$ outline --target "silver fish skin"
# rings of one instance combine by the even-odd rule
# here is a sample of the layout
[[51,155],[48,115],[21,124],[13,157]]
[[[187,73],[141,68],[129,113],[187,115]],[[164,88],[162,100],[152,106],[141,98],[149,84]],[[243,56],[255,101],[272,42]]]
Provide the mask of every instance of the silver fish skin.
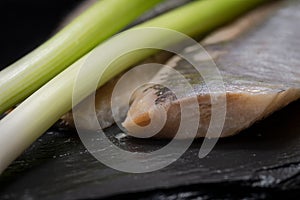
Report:
[[[277,110],[300,98],[300,1],[293,0],[283,2],[281,6],[266,20],[261,24],[254,26],[251,30],[232,41],[207,46],[206,49],[214,59],[223,78],[226,94],[226,115],[225,122],[221,137],[234,135]],[[143,128],[151,123],[152,119],[161,118],[163,111],[167,116],[167,120],[164,126],[161,130],[155,137],[162,138],[173,138],[180,122],[180,103],[190,101],[189,95],[178,98],[167,88],[161,85],[171,85],[180,90],[181,79],[162,70],[152,79],[160,82],[138,92],[131,106],[126,119],[123,125],[131,135],[137,136],[142,135],[145,137],[145,132]],[[206,134],[211,117],[211,107],[210,94],[207,87],[202,78],[186,61],[176,57],[169,61],[168,65],[172,66],[186,78],[192,86],[196,95],[199,105],[199,113],[196,109],[194,116],[200,114],[200,119],[197,137],[218,137],[213,134],[208,136]],[[205,65],[206,61],[200,53],[193,51],[193,47],[189,47],[184,51],[188,52],[189,58],[193,59],[201,65]],[[214,77],[210,77],[209,81],[214,81]],[[222,105],[218,105],[220,110]]]
[[[131,74],[134,78],[127,82],[124,86],[124,94],[116,95],[112,100],[112,93],[115,86],[118,81],[123,74],[113,79],[103,86],[96,91],[95,101],[95,105],[96,115],[100,125],[103,128],[107,128],[114,124],[116,120],[112,117],[111,100],[119,102],[114,108],[116,112],[116,116],[120,119],[119,123],[121,123],[126,117],[128,111],[125,91],[129,91],[132,87],[137,85],[136,82],[137,82],[136,77],[149,80],[151,78],[157,73],[154,69],[152,73],[141,73],[138,68],[134,73]],[[269,4],[254,10],[242,17],[228,25],[220,28],[212,33],[201,42],[204,46],[208,46],[214,44],[222,43],[226,41],[230,41],[247,31],[253,26],[260,23],[274,11],[279,5],[277,4]],[[164,64],[171,58],[172,54],[166,52],[162,52],[147,59],[140,64],[151,63],[159,63]],[[88,116],[84,113],[80,114],[78,110],[76,115],[80,117],[79,124],[76,125],[80,127],[79,128],[91,130],[92,125],[90,123],[92,116]],[[63,126],[74,128],[73,112],[69,112],[62,117]],[[87,103],[84,100],[80,105],[88,107]]]

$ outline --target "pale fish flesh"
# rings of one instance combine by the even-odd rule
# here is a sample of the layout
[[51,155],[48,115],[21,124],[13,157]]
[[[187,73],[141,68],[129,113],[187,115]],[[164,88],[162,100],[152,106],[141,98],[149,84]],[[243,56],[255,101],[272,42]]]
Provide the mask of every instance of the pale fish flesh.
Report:
[[[274,11],[278,6],[277,4],[273,4],[269,5],[266,5],[252,11],[239,19],[228,25],[212,33],[202,41],[203,45],[210,45],[223,42],[232,40],[248,30],[251,27],[256,25],[260,23]],[[102,87],[96,91],[95,101],[95,105],[96,115],[100,124],[101,128],[106,128],[114,124],[116,120],[113,118],[112,113],[111,104],[112,92],[116,84],[119,79],[124,74],[122,74],[110,81]],[[125,99],[126,93],[131,87],[135,86],[137,81],[136,78],[148,79],[153,77],[157,72],[155,70],[150,73],[141,73],[138,68],[131,74],[132,77],[123,87],[124,94],[120,94],[116,95],[114,101],[118,101],[118,105],[114,108],[119,119],[124,120],[126,116],[128,110],[126,106],[127,102]],[[165,63],[169,59],[172,54],[166,52],[162,52],[147,59],[142,63]],[[92,116],[87,116],[85,112],[81,115],[77,111],[77,115],[80,119],[77,124],[78,128],[87,129],[91,129],[92,125],[90,123]],[[73,114],[72,112],[69,112],[62,117],[63,125],[67,125],[69,127],[74,127]],[[89,107],[84,100],[81,104],[81,106]]]
[[[300,1],[294,0],[283,2],[277,10],[266,20],[261,24],[253,26],[251,30],[232,41],[206,46],[206,50],[210,53],[219,69],[223,78],[227,99],[225,124],[221,136],[223,137],[233,135],[250,126],[255,122],[264,118],[279,109],[294,101],[300,97],[300,11]],[[177,98],[168,88],[161,86],[165,84],[176,86],[180,85],[181,79],[176,76],[170,76],[162,69],[152,80],[160,81],[159,84],[149,86],[140,89],[135,96],[123,126],[133,135],[145,135],[144,130],[136,127],[141,127],[146,126],[151,123],[151,119],[161,118],[162,110],[167,114],[167,120],[164,126],[156,136],[160,138],[170,138],[174,136],[180,122],[180,103],[189,101],[189,94],[184,97]],[[196,137],[205,137],[211,116],[211,104],[209,91],[201,77],[185,60],[175,57],[169,61],[168,65],[179,71],[189,82],[192,86],[196,94],[199,105],[200,117],[198,132]],[[205,64],[206,60],[203,60],[203,56],[194,51],[192,47],[185,48],[185,50],[191,58],[198,62],[200,67]],[[214,81],[213,76],[210,81]]]

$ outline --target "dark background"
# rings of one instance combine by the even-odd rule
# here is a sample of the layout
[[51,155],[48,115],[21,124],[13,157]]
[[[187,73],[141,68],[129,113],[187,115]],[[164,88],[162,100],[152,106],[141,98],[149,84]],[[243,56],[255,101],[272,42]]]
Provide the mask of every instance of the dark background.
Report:
[[1,26],[0,37],[0,69],[2,69],[23,56],[41,44],[53,34],[60,22],[68,12],[83,0],[0,0],[0,22]]

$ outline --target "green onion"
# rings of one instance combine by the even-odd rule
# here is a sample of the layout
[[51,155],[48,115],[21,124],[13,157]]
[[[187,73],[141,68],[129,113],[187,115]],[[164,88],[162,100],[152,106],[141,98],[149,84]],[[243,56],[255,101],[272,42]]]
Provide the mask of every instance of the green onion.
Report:
[[[27,99],[1,121],[0,122],[0,173],[34,141],[51,126],[65,113],[71,109],[73,89],[78,71],[89,55],[86,55],[50,81]],[[232,20],[246,11],[266,1],[262,0],[203,0],[194,2],[156,18],[136,27],[157,27],[168,28],[182,32],[191,36],[195,36],[204,34]],[[122,62],[113,63],[97,87],[99,87],[115,75],[131,66],[135,63],[149,56],[154,51],[142,51],[129,54],[122,57]],[[107,46],[110,40],[103,44],[107,48],[105,52],[111,52],[115,50],[116,46]],[[96,71],[101,67],[105,67],[103,63],[99,62],[94,65]],[[88,87],[82,97],[88,95]],[[151,41],[140,41],[146,44],[151,43]],[[88,75],[85,82],[89,81]],[[98,60],[105,59],[107,58],[103,57]],[[149,40],[154,39],[150,36]]]
[[41,46],[29,54],[10,66],[0,72],[0,115],[10,108],[23,100],[35,91],[89,51],[101,42],[108,38],[122,29],[147,10],[163,0],[149,0],[145,1],[139,0],[99,0],[99,1],[52,38]]

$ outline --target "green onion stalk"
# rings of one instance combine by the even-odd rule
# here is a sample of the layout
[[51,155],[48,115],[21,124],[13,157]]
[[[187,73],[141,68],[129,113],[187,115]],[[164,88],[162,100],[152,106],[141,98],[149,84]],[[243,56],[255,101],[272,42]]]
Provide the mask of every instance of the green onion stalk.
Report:
[[[54,78],[38,90],[3,119],[0,123],[0,173],[16,158],[50,127],[65,113],[72,108],[72,102],[73,90],[77,75],[81,67],[85,62],[89,55],[87,54]],[[245,12],[265,2],[264,0],[247,0],[243,1],[239,0],[199,0],[191,3],[132,28],[154,27],[165,28],[181,32],[190,36],[198,36],[209,32],[231,21]],[[105,74],[104,78],[100,80],[98,87],[102,86],[107,81],[139,61],[151,55],[154,51],[140,51],[142,52],[131,53],[122,57],[121,61],[112,63]],[[97,63],[94,63],[93,68],[97,71],[101,68],[105,68],[103,61],[108,59],[109,55],[105,52],[112,52],[118,48],[115,45],[109,46],[110,39],[104,43],[105,47],[102,58],[98,59]],[[139,41],[146,45],[152,42],[157,42],[159,38],[149,37],[148,41]],[[83,93],[81,100],[89,94],[89,88],[85,87]],[[89,81],[89,77],[94,75],[92,70],[86,77],[85,83]],[[166,36],[162,34],[162,40],[166,40]]]
[[137,0],[99,0],[90,8],[53,37],[35,50],[10,66],[0,72],[0,115],[13,106],[19,103],[51,79],[99,44],[121,30],[130,23],[146,11],[154,6],[163,0],[149,0],[145,1]]

